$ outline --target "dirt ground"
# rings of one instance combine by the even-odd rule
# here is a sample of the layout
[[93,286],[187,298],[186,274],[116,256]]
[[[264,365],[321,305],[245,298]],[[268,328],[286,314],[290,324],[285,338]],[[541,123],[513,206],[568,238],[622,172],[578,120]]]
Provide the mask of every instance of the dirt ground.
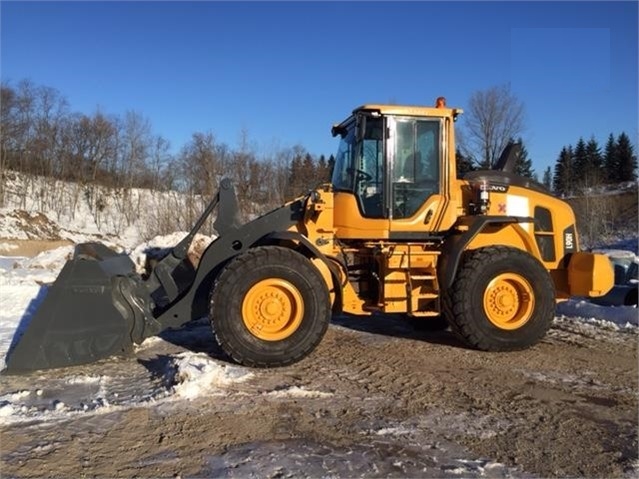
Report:
[[41,252],[72,244],[72,242],[67,240],[58,240],[54,241],[50,240],[28,240],[6,239],[0,239],[0,255],[22,256],[29,257],[33,257]]
[[[256,370],[249,380],[229,384],[222,394],[164,403],[126,407],[103,414],[71,416],[63,421],[1,426],[2,477],[461,477],[635,477],[637,470],[637,334],[593,327],[589,329],[566,320],[558,321],[543,342],[528,351],[496,354],[466,350],[447,332],[418,331],[404,321],[389,317],[361,319],[342,317],[335,319],[318,350],[296,365],[274,370]],[[135,358],[110,360],[102,364],[82,367],[85,374],[107,374],[116,368],[132,382],[153,384],[170,356],[184,349],[179,333]],[[199,325],[187,347],[225,361],[206,325]],[[70,373],[64,370],[33,377],[2,377],[2,390],[18,391],[46,378]],[[315,394],[282,394],[287,391],[315,391]]]

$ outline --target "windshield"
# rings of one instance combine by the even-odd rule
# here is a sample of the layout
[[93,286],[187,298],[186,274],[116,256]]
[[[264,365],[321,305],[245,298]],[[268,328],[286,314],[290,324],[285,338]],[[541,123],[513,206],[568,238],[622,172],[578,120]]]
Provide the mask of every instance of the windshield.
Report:
[[333,172],[332,183],[335,189],[353,191],[354,187],[354,175],[350,172],[352,163],[354,165],[355,137],[355,125],[353,122],[346,132],[342,137],[339,144]]
[[359,119],[363,132],[362,138],[357,138],[358,125],[354,121],[349,125],[340,142],[336,158],[332,181],[334,188],[355,193],[360,211],[364,217],[377,218],[383,217],[383,203],[384,151],[383,118],[366,116]]

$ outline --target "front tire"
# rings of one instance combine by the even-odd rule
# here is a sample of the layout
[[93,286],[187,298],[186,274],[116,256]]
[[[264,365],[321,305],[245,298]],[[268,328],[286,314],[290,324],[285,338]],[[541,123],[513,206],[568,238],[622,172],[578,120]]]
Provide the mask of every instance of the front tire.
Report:
[[236,362],[251,367],[270,367],[283,366],[297,362],[312,352],[324,336],[331,318],[331,305],[327,287],[320,273],[306,257],[290,249],[276,246],[265,246],[252,249],[232,260],[221,273],[213,291],[210,310],[212,325],[217,341],[225,352]]
[[499,246],[483,248],[467,252],[453,285],[445,298],[445,308],[453,333],[466,344],[473,348],[488,351],[503,351],[524,349],[537,343],[543,338],[553,321],[555,310],[555,295],[554,284],[547,270],[538,260],[525,252],[515,248]]

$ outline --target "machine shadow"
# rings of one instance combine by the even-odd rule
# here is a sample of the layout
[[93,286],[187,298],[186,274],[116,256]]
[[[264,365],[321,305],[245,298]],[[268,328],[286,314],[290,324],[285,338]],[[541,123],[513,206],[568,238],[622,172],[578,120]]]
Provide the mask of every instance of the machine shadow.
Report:
[[[442,330],[429,329],[428,319],[422,320],[415,320],[407,319],[401,315],[375,314],[369,317],[346,314],[334,315],[330,323],[350,330],[383,336],[411,339],[463,349],[467,349],[465,345],[455,337],[449,329]],[[231,364],[236,364],[226,354],[218,344],[207,317],[187,323],[181,329],[168,329],[157,335],[163,340],[182,349],[197,353],[205,353],[213,359]],[[158,362],[150,369],[157,370],[162,370],[164,366]]]
[[341,314],[333,316],[331,323],[348,329],[378,335],[423,341],[428,343],[437,344],[463,349],[468,349],[465,345],[455,337],[448,327],[444,330],[435,328],[429,328],[428,319],[424,318],[414,319],[408,319],[402,315],[380,314],[374,314],[368,317],[364,317],[350,314]]
[[213,359],[229,363],[234,363],[226,354],[218,344],[215,337],[208,319],[206,317],[186,323],[183,327],[176,329],[168,329],[158,334],[161,339],[176,346],[195,353],[204,353],[208,355]]
[[47,285],[41,285],[36,296],[32,299],[30,301],[21,317],[5,356],[7,361],[9,361],[13,351],[21,339],[24,333],[29,326],[38,308],[44,300],[48,292],[49,286]]

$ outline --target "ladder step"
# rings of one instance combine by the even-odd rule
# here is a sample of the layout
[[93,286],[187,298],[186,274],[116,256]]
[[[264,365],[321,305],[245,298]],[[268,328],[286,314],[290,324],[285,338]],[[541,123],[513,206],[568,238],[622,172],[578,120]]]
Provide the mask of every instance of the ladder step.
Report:
[[413,316],[420,317],[428,317],[439,316],[440,314],[439,312],[433,311],[414,311],[410,314]]
[[410,275],[411,279],[416,280],[433,280],[437,278],[433,275]]
[[435,299],[439,297],[439,295],[438,294],[430,293],[417,293],[413,294],[414,299],[415,298],[424,299]]

